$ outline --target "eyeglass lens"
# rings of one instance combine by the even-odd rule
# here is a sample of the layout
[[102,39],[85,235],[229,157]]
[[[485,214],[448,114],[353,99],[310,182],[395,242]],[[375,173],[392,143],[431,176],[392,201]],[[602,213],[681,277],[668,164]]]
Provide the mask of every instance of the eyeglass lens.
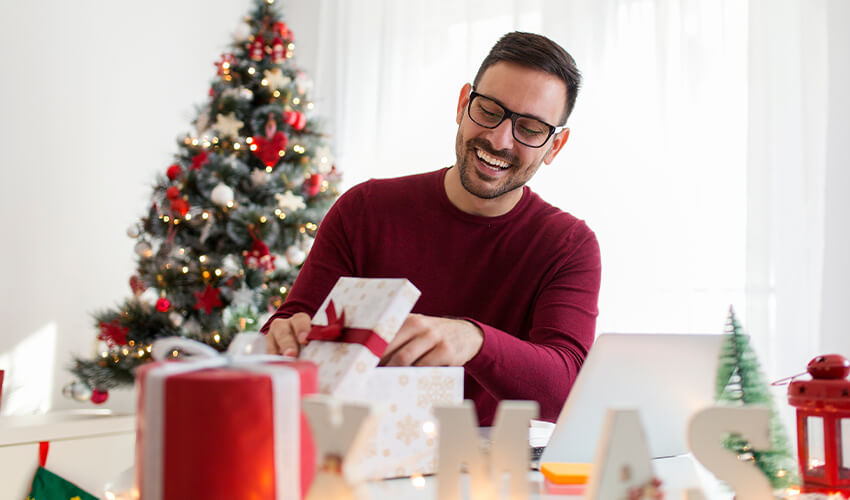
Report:
[[[496,128],[505,118],[507,113],[504,107],[489,98],[476,94],[470,104],[469,109],[470,118],[478,124],[486,128]],[[545,143],[550,134],[550,127],[541,121],[531,118],[517,115],[513,121],[513,135],[520,142],[529,146],[537,147]]]

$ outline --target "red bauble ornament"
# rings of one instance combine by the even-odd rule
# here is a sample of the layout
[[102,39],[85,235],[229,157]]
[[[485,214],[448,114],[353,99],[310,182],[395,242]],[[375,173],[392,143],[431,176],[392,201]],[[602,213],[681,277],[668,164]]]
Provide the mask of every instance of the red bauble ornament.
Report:
[[209,162],[209,156],[206,150],[203,150],[192,158],[192,165],[190,168],[193,170],[200,170],[202,166]]
[[172,186],[166,189],[166,198],[170,200],[174,200],[180,196],[180,190],[176,186]]
[[323,180],[322,175],[318,173],[313,173],[307,180],[304,184],[304,189],[305,193],[309,196],[316,196],[320,192]]
[[134,295],[139,295],[144,292],[147,288],[146,286],[139,276],[134,275],[129,278],[129,284]]
[[298,131],[303,130],[306,124],[306,117],[303,112],[297,111],[284,111],[283,114],[284,121]]
[[819,356],[813,359],[808,363],[807,368],[808,373],[815,379],[846,379],[850,373],[850,360],[839,354],[828,354]]
[[170,180],[176,180],[182,173],[182,167],[178,164],[172,164],[167,170],[167,175]]
[[265,55],[265,50],[264,41],[261,36],[257,36],[254,41],[251,45],[250,52],[250,58],[255,61],[262,61]]
[[116,319],[111,322],[107,323],[102,322],[99,324],[100,328],[100,333],[97,338],[100,340],[104,341],[111,347],[126,345],[127,343],[127,335],[129,328],[120,325]]
[[163,312],[167,312],[170,308],[171,303],[170,302],[167,298],[163,297],[162,297],[157,300],[157,301],[155,306],[158,311]]
[[214,288],[210,285],[207,285],[204,291],[200,292],[193,292],[196,298],[196,302],[194,307],[197,311],[203,309],[207,314],[211,314],[213,308],[222,306],[223,304],[220,299],[220,291],[218,288]]
[[108,397],[108,391],[106,390],[92,389],[91,402],[95,404],[101,404],[107,401]]
[[176,215],[183,217],[188,213],[190,207],[188,202],[182,198],[178,198],[171,201],[170,207],[172,212]]
[[280,161],[281,153],[285,150],[288,143],[288,138],[284,133],[276,130],[276,122],[270,113],[266,126],[266,137],[258,136],[252,137],[252,144],[250,148],[254,155],[262,161],[268,167],[273,167]]
[[280,38],[276,37],[272,44],[272,62],[276,64],[282,63],[286,58],[286,53],[283,42]]
[[280,38],[285,39],[292,37],[292,33],[287,27],[286,23],[280,21],[275,23],[274,27],[274,31],[280,35]]

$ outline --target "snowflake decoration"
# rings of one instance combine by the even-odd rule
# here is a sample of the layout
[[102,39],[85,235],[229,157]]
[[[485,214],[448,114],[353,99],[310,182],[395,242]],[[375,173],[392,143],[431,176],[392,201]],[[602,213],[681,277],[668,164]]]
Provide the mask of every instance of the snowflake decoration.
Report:
[[417,386],[419,394],[417,401],[417,406],[424,408],[435,403],[450,402],[452,391],[454,388],[454,380],[449,377],[442,377],[438,375],[434,375],[430,377],[424,377],[418,381]]
[[286,212],[292,212],[297,210],[307,208],[302,197],[298,195],[294,195],[289,189],[283,194],[275,194],[275,198],[277,199],[279,208]]
[[414,419],[408,414],[404,419],[397,422],[397,428],[396,439],[404,442],[406,446],[409,446],[411,442],[416,440],[419,438],[420,422]]
[[272,90],[279,90],[284,88],[291,82],[291,78],[284,75],[279,68],[274,68],[269,70],[265,70],[263,74],[265,79]]
[[244,122],[236,118],[234,111],[226,115],[218,114],[216,119],[216,123],[211,127],[215,130],[223,137],[238,137],[238,131],[244,126]]

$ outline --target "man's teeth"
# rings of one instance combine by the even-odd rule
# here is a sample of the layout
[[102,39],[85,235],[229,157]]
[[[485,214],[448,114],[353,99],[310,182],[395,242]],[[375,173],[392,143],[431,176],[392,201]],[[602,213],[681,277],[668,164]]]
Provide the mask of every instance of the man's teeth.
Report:
[[491,156],[477,148],[476,153],[479,159],[488,164],[495,167],[503,169],[510,167],[509,163]]

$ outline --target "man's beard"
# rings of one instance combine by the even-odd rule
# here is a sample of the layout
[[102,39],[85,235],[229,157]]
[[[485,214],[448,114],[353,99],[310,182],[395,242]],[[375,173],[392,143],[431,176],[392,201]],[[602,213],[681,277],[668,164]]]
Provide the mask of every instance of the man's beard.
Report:
[[[481,199],[493,199],[523,186],[528,179],[516,179],[519,167],[519,159],[509,151],[496,151],[486,140],[479,138],[472,138],[464,144],[459,130],[456,139],[456,147],[457,163],[461,184],[467,192]],[[491,156],[501,159],[511,164],[510,171],[504,177],[501,184],[490,188],[475,182],[477,180],[486,181],[479,172],[477,166],[470,164],[478,160],[475,149],[480,149]]]

